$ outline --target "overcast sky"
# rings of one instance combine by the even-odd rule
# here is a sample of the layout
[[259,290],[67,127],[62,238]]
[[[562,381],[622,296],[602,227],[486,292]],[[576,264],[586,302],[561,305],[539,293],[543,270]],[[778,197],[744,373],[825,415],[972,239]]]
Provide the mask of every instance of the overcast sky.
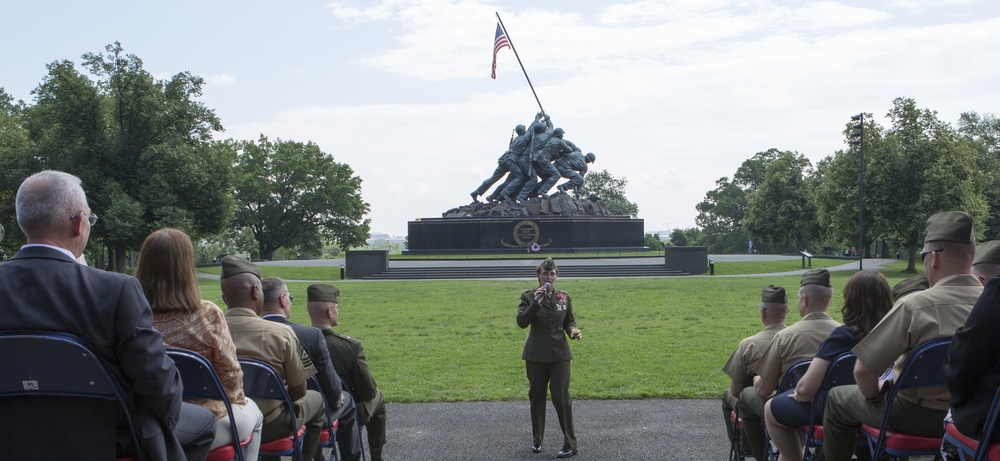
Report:
[[202,102],[216,111],[226,130],[216,138],[256,139],[259,135],[315,143],[363,179],[363,197],[371,206],[372,231],[405,236],[408,221],[441,213],[470,201],[468,193],[492,172],[515,124],[528,122],[539,109],[510,48],[499,52],[496,81],[489,78],[497,11],[502,18],[546,112],[576,145],[598,157],[591,169],[628,180],[626,195],[637,204],[647,232],[695,226],[696,206],[721,176],[730,177],[744,160],[771,147],[799,152],[814,162],[845,147],[842,131],[851,114],[872,112],[880,123],[895,97],[909,97],[953,124],[961,112],[997,113],[1000,109],[1000,3],[993,0],[807,1],[749,0],[494,2],[473,0],[241,1],[227,0],[156,2],[118,1],[77,2],[36,0],[6,3],[0,35],[0,85],[16,98],[32,102],[31,91],[43,80],[46,64],[66,58],[79,64],[81,55],[118,41],[160,79],[185,70],[206,78]]

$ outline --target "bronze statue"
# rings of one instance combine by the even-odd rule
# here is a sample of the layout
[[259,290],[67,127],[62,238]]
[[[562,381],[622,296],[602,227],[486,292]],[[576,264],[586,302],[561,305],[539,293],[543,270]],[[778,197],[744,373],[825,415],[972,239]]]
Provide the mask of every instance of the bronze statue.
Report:
[[573,189],[575,197],[579,198],[579,189],[584,182],[584,177],[588,170],[587,164],[592,163],[596,160],[596,156],[592,152],[584,155],[578,149],[556,160],[555,165],[561,176],[570,180],[557,186],[558,191],[564,193],[569,189]]

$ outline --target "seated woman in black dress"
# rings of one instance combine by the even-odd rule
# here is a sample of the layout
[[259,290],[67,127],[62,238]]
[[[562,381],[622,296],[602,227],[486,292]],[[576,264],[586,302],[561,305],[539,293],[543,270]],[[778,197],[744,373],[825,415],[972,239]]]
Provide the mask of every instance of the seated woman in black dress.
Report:
[[779,461],[799,461],[803,459],[803,443],[800,428],[809,424],[810,402],[816,398],[818,405],[814,421],[821,425],[826,393],[819,390],[831,361],[842,353],[850,351],[859,341],[873,329],[893,305],[892,292],[885,277],[879,271],[864,270],[857,273],[848,280],[843,291],[843,305],[841,311],[844,325],[834,329],[826,340],[820,345],[805,374],[794,389],[775,395],[765,406],[765,414],[767,431],[779,452]]

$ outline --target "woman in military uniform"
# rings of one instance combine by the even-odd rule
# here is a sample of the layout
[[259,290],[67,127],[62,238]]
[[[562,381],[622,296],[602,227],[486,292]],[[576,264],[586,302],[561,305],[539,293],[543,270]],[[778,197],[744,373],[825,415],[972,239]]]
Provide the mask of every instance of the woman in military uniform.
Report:
[[572,400],[569,392],[571,352],[567,338],[579,339],[583,336],[576,325],[569,293],[554,288],[558,275],[558,269],[552,258],[548,258],[536,267],[539,288],[522,292],[517,317],[517,325],[522,328],[530,328],[522,355],[526,365],[526,372],[529,383],[529,396],[533,436],[531,448],[533,453],[541,453],[544,434],[547,388],[551,390],[552,400],[564,438],[563,447],[556,457],[567,458],[577,454],[577,445],[572,422]]

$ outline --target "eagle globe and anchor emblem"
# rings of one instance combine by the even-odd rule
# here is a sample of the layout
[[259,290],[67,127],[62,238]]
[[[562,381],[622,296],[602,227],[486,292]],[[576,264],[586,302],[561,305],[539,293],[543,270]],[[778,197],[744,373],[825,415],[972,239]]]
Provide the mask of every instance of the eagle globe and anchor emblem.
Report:
[[552,244],[551,237],[544,243],[539,243],[540,231],[538,226],[535,222],[528,220],[524,220],[515,224],[513,228],[513,243],[509,243],[504,240],[500,242],[503,246],[510,248],[525,248],[530,252],[539,252],[541,248],[546,247]]

